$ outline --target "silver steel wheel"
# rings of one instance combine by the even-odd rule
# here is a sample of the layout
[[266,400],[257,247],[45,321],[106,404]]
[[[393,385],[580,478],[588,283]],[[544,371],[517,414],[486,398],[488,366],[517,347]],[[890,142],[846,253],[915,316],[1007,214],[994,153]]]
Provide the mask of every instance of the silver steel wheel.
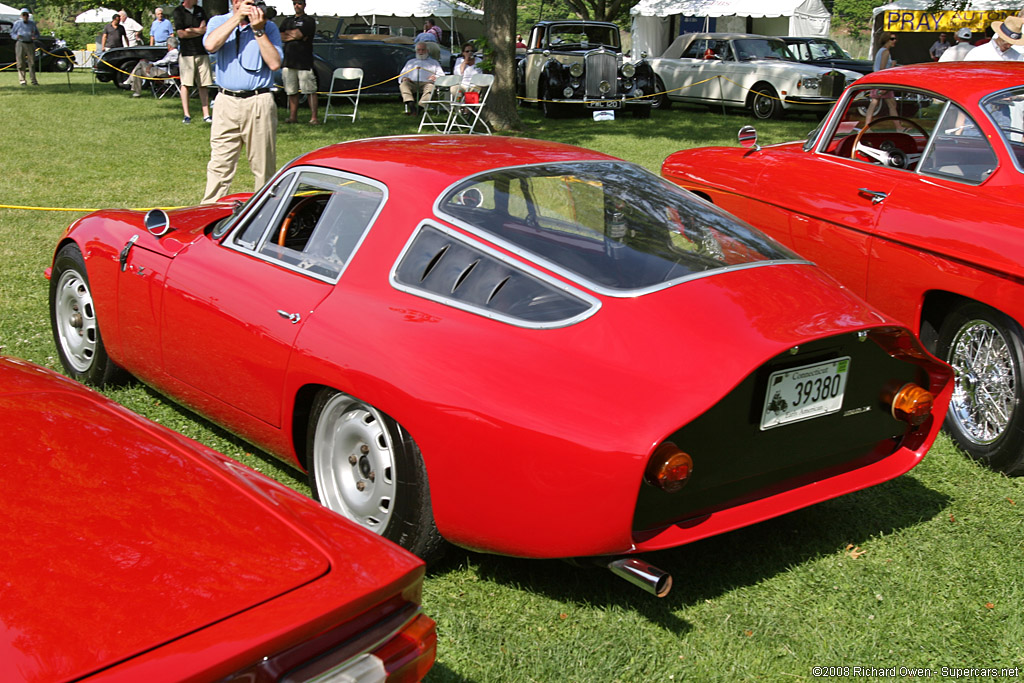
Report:
[[372,407],[343,394],[337,394],[330,399],[319,414],[314,435],[313,454],[316,485],[320,500],[324,505],[376,533],[383,533],[387,527],[394,508],[396,488],[395,477],[395,452],[382,415]]
[[54,309],[57,335],[65,356],[75,371],[85,373],[91,368],[96,356],[99,338],[97,323],[91,292],[83,275],[74,269],[63,271],[59,278],[54,299]]
[[949,348],[947,361],[954,368],[956,375],[948,416],[956,423],[965,438],[978,445],[988,445],[1003,435],[1012,418],[1016,403],[1016,357],[1000,330],[989,322],[981,319],[972,319],[965,322],[956,333]]

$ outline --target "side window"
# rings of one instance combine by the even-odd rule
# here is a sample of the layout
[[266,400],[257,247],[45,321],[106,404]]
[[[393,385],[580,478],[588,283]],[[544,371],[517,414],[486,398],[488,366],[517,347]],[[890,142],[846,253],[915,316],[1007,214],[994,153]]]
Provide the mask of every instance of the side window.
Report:
[[253,250],[266,259],[325,278],[334,279],[338,277],[382,205],[385,196],[382,188],[356,179],[315,171],[304,171],[282,179],[262,206],[234,240],[235,246]]
[[907,170],[915,170],[944,109],[947,101],[913,91],[863,88],[852,92],[842,116],[836,123],[822,151],[840,157]]
[[682,55],[683,58],[703,59],[705,52],[708,48],[708,40],[705,39],[693,40]]
[[982,107],[994,125],[999,128],[1018,170],[1024,172],[1024,87],[1017,87],[1012,89],[994,94],[982,101]]
[[792,43],[788,45],[789,49],[793,52],[797,59],[801,61],[807,61],[812,58],[808,49],[813,47],[806,43]]
[[948,177],[976,183],[985,180],[998,165],[996,154],[971,117],[960,107],[951,102],[937,124],[931,145],[920,165],[920,171],[927,174]]

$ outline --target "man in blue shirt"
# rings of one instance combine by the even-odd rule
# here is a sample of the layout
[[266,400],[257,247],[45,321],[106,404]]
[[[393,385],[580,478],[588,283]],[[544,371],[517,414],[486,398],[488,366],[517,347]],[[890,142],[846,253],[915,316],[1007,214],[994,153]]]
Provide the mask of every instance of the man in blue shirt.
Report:
[[273,72],[281,68],[283,56],[282,40],[277,26],[267,20],[263,10],[253,5],[253,0],[233,0],[233,12],[216,16],[209,20],[203,43],[209,53],[216,54],[215,79],[220,91],[214,111],[211,133],[211,156],[207,171],[207,185],[202,203],[214,203],[229,193],[242,145],[246,146],[250,167],[255,177],[255,189],[259,190],[271,177],[276,169],[276,142],[277,112],[271,89],[273,82]]
[[151,25],[150,32],[150,46],[166,46],[168,39],[174,31],[173,25],[170,20],[165,18],[162,7],[157,7],[154,12],[155,18]]
[[10,35],[16,42],[16,60],[19,77],[20,85],[25,86],[26,82],[25,70],[28,70],[32,85],[38,86],[35,70],[35,61],[34,57],[35,49],[34,41],[40,38],[36,23],[30,19],[30,11],[26,8],[22,8],[20,14],[20,19],[14,22]]

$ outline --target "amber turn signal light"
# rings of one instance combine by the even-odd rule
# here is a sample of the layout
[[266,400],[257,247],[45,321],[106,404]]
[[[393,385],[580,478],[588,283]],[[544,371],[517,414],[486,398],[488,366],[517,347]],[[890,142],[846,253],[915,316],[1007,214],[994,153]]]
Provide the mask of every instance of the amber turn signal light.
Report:
[[668,493],[673,493],[682,489],[692,475],[693,463],[691,456],[680,450],[673,442],[664,442],[658,446],[651,457],[645,472],[645,478],[650,484],[663,490]]
[[925,422],[932,411],[934,399],[931,393],[925,389],[913,383],[907,383],[893,397],[891,405],[893,417],[897,419],[908,423],[915,427],[919,426]]

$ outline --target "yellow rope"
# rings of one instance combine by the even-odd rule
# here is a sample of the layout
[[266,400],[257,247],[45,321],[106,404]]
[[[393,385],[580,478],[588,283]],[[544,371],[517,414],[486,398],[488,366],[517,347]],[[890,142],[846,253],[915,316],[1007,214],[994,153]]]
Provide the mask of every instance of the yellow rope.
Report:
[[[72,212],[84,212],[88,213],[100,210],[96,208],[69,208],[47,207],[38,207],[14,205],[0,205],[0,209],[24,210],[31,211],[49,211]],[[186,207],[179,206],[177,207],[152,207],[132,208],[127,210],[138,211],[147,211],[153,208],[160,208],[164,210],[171,210]]]

